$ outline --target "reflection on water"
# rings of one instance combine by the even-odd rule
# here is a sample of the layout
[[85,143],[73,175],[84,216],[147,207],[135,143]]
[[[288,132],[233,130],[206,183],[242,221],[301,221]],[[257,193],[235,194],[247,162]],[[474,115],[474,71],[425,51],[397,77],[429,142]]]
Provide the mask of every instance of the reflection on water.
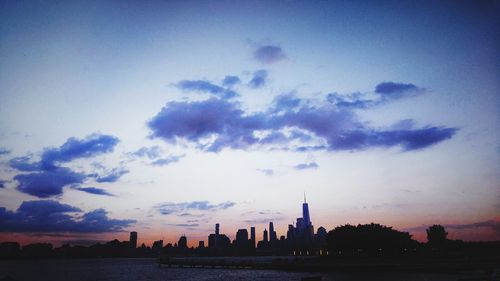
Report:
[[0,281],[7,276],[20,281],[70,281],[126,281],[149,280],[154,281],[179,280],[300,280],[304,277],[322,276],[322,280],[344,281],[349,280],[379,280],[390,281],[394,280],[419,281],[430,281],[465,280],[480,277],[479,273],[410,273],[406,272],[390,273],[314,273],[290,272],[267,270],[194,269],[180,268],[159,268],[154,259],[86,259],[82,260],[36,260],[14,261],[0,261]]

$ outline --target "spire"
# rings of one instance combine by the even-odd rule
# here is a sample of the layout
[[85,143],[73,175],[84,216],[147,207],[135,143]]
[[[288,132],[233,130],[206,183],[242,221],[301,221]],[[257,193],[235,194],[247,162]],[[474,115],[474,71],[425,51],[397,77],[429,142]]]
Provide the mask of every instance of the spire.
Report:
[[304,203],[308,203],[306,201],[306,195],[304,191]]

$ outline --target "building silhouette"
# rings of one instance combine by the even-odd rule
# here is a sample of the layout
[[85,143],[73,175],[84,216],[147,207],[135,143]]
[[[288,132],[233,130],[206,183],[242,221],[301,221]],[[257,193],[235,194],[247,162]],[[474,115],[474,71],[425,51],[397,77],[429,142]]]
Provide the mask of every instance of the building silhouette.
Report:
[[136,249],[137,247],[137,232],[133,231],[129,233],[131,234],[130,235],[129,242],[130,246],[132,249]]

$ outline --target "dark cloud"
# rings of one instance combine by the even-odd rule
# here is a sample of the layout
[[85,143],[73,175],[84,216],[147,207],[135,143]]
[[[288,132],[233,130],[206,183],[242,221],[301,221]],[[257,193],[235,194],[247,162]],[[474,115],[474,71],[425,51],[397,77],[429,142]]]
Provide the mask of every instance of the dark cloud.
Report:
[[33,171],[37,171],[41,169],[40,163],[36,162],[31,162],[31,158],[26,156],[22,157],[16,157],[9,160],[9,164],[11,167],[20,171],[29,172]]
[[267,80],[268,72],[265,70],[258,70],[253,73],[253,78],[249,81],[248,86],[251,88],[255,89],[263,87],[266,84]]
[[270,64],[283,60],[287,58],[282,49],[280,46],[266,45],[262,46],[261,46],[254,51],[254,59],[262,63],[269,64]]
[[48,171],[41,171],[25,174],[17,174],[14,178],[18,183],[17,189],[21,192],[42,198],[46,198],[52,196],[62,194],[64,186],[72,184],[78,184],[83,182],[85,178],[85,174],[77,173],[65,167],[56,167]]
[[261,172],[267,176],[272,176],[274,174],[274,170],[272,169],[257,169],[257,171]]
[[327,100],[331,103],[340,108],[355,109],[365,109],[376,106],[385,104],[392,101],[419,95],[425,92],[425,89],[416,86],[412,84],[389,82],[384,82],[377,85],[374,92],[372,94],[371,99],[369,94],[364,94],[357,92],[346,95],[341,95],[335,92],[327,95]]
[[99,209],[85,213],[75,217],[69,214],[74,213],[79,214],[83,212],[78,208],[51,200],[40,200],[36,201],[24,201],[16,211],[10,211],[3,207],[0,207],[0,232],[46,232],[55,233],[59,232],[80,233],[96,233],[121,231],[136,221],[130,220],[120,220],[108,218],[105,210]]
[[239,77],[238,76],[234,76],[228,75],[222,81],[222,85],[225,87],[231,87],[237,84],[241,83],[241,81]]
[[195,143],[201,150],[217,152],[225,148],[240,149],[245,149],[256,146],[281,145],[282,149],[297,151],[334,150],[347,150],[351,151],[367,149],[373,147],[386,147],[399,146],[405,151],[416,150],[428,147],[450,138],[457,132],[457,128],[430,126],[415,129],[413,120],[406,120],[386,129],[374,129],[359,121],[355,111],[327,102],[314,105],[311,101],[298,99],[292,95],[284,95],[276,98],[268,110],[261,112],[247,113],[242,110],[239,103],[213,98],[204,101],[186,102],[169,102],[148,124],[152,132],[151,138],[161,138],[173,144],[180,139]]
[[182,80],[175,85],[179,88],[184,91],[196,91],[200,92],[209,93],[213,95],[221,98],[228,99],[238,96],[238,94],[232,90],[221,87],[211,83],[211,82],[203,80]]
[[166,158],[160,158],[150,163],[153,165],[158,166],[163,166],[168,165],[172,163],[178,162],[180,159],[184,157],[184,155],[172,155]]
[[[500,221],[496,220],[486,220],[488,221],[483,221],[471,223],[461,224],[443,224],[444,229],[464,230],[480,228],[490,228],[496,232],[500,234]],[[404,229],[407,231],[424,231],[430,226],[424,225],[413,227]]]
[[5,188],[5,183],[8,182],[4,180],[0,180],[0,188]]
[[[42,198],[58,195],[62,194],[64,186],[82,183],[88,176],[82,173],[76,172],[66,167],[61,167],[56,164],[69,162],[76,159],[93,157],[105,153],[111,152],[119,141],[116,137],[107,135],[93,134],[81,140],[74,138],[69,138],[63,145],[58,148],[49,148],[44,150],[38,162],[32,161],[31,157],[18,157],[10,159],[9,164],[11,167],[23,172],[30,172],[13,176],[18,183],[17,189],[21,192]],[[115,176],[121,176],[119,171],[109,175],[108,180],[112,180]]]
[[243,148],[253,144],[258,140],[253,135],[253,131],[258,128],[264,128],[264,115],[243,116],[244,112],[240,110],[237,103],[219,99],[212,98],[204,101],[192,102],[170,102],[148,123],[149,127],[153,130],[152,137],[158,137],[171,142],[175,142],[178,137],[193,142],[198,142],[204,138],[217,135],[217,139],[209,145],[204,147],[205,150],[212,151],[218,151],[227,146],[234,148]]
[[114,195],[110,193],[103,189],[94,187],[78,187],[74,189],[81,191],[96,195],[113,196],[115,196]]
[[237,204],[229,201],[217,204],[212,204],[208,201],[193,201],[191,202],[185,202],[179,203],[167,202],[159,204],[154,207],[157,211],[164,215],[187,211],[188,210],[211,211],[215,211],[230,208]]
[[420,90],[420,88],[419,88],[413,84],[409,83],[408,84],[404,83],[388,82],[383,82],[379,84],[378,84],[375,89],[375,93],[377,93],[383,96],[398,95],[402,95],[405,93],[412,92]]
[[115,182],[119,180],[122,176],[128,173],[129,173],[129,171],[123,168],[114,168],[107,174],[103,176],[97,176],[96,181],[97,182],[101,183],[110,182]]
[[0,147],[0,155],[3,155],[11,153],[9,152],[11,151],[3,147]]
[[454,229],[473,229],[483,227],[491,228],[495,231],[500,234],[500,221],[490,220],[486,221],[484,221],[466,224],[449,224],[444,226],[445,228]]
[[302,163],[294,166],[294,169],[298,170],[313,169],[317,169],[319,167],[317,163],[313,162],[309,162],[311,163]]
[[86,138],[81,140],[74,138],[69,138],[63,145],[58,148],[51,148],[44,151],[41,157],[41,165],[43,169],[50,169],[54,167],[56,162],[65,163],[80,158],[88,158],[113,151],[114,148],[119,141],[115,136],[94,134],[89,136]]

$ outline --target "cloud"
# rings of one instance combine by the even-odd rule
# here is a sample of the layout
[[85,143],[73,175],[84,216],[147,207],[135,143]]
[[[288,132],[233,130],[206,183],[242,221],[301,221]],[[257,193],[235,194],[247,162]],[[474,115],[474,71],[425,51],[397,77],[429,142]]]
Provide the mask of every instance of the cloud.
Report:
[[445,228],[454,229],[472,229],[476,228],[485,227],[493,229],[495,231],[500,234],[500,221],[490,220],[486,221],[484,221],[466,224],[450,224],[444,225]]
[[278,112],[295,109],[295,108],[300,107],[299,106],[302,101],[301,99],[296,97],[293,93],[287,93],[289,94],[285,94],[279,95],[273,99],[273,106],[271,110],[273,112]]
[[120,220],[108,218],[106,210],[100,209],[94,210],[75,217],[70,215],[72,213],[83,213],[80,209],[66,204],[62,204],[56,201],[50,200],[40,200],[36,201],[24,201],[16,211],[10,211],[3,207],[0,207],[0,232],[45,232],[56,233],[60,232],[79,233],[95,233],[123,231],[124,228],[134,223],[134,220]]
[[108,196],[114,196],[114,195],[110,193],[103,189],[94,187],[78,187],[74,189],[92,194]]
[[129,156],[136,157],[146,157],[151,160],[158,158],[161,156],[162,152],[161,148],[158,146],[154,146],[150,147],[142,147],[136,151],[131,153],[128,153]]
[[2,155],[9,154],[11,151],[3,147],[0,147],[0,155]]
[[147,147],[143,147],[136,151],[131,153],[128,153],[129,156],[134,157],[146,157],[150,160],[152,160],[149,165],[158,166],[163,166],[171,164],[177,162],[182,158],[186,156],[184,155],[171,155],[161,158],[164,153],[159,146],[154,146],[149,148]]
[[239,77],[238,76],[234,76],[228,75],[222,81],[222,85],[226,87],[231,87],[237,84],[241,83],[241,81]]
[[173,163],[178,162],[179,160],[185,156],[186,155],[172,155],[166,158],[161,158],[154,161],[150,164],[157,166],[164,166]]
[[63,145],[58,148],[51,148],[44,151],[41,157],[41,165],[43,169],[49,169],[54,168],[56,162],[63,163],[68,162],[80,158],[88,158],[113,151],[114,148],[119,141],[116,137],[108,135],[93,134],[81,140],[74,138],[69,138]]
[[170,226],[183,227],[197,227],[200,225],[197,223],[180,223],[176,224],[166,224]]
[[[64,186],[83,183],[88,176],[82,173],[76,172],[66,167],[61,167],[56,164],[69,162],[76,159],[94,157],[101,154],[111,152],[119,141],[117,138],[109,135],[93,134],[81,140],[74,138],[69,138],[64,144],[57,148],[48,148],[44,150],[38,162],[33,162],[30,156],[16,157],[9,160],[9,165],[14,168],[20,171],[30,173],[19,174],[13,177],[18,183],[17,189],[21,192],[42,198],[58,195],[62,194]],[[117,174],[112,174],[110,179]]]
[[420,89],[416,86],[410,83],[410,84],[401,83],[389,82],[382,82],[375,87],[375,93],[377,93],[381,95],[388,95],[401,94],[419,90]]
[[221,99],[213,98],[204,101],[184,102],[170,102],[155,116],[147,124],[152,131],[151,138],[160,138],[171,143],[176,143],[179,139],[196,144],[198,148],[207,151],[218,152],[225,148],[242,149],[277,145],[285,150],[300,151],[328,150],[333,151],[343,150],[352,151],[363,150],[373,147],[388,147],[399,146],[404,151],[416,150],[425,148],[449,139],[455,135],[459,129],[439,126],[427,126],[419,128],[415,128],[413,120],[405,119],[388,128],[371,128],[359,120],[357,114],[349,108],[339,107],[331,102],[315,103],[309,100],[301,100],[291,95],[283,95],[276,98],[267,111],[248,113],[241,109],[240,103]]
[[263,87],[266,84],[267,80],[268,72],[265,70],[258,70],[253,73],[253,78],[249,81],[248,86],[251,88],[255,89]]
[[9,160],[9,164],[11,167],[20,171],[30,172],[31,171],[37,171],[41,169],[40,164],[41,163],[35,162],[30,162],[32,158],[25,156],[23,157],[16,157]]
[[0,188],[5,188],[5,183],[8,182],[4,180],[0,180]]
[[266,64],[270,64],[283,60],[285,60],[287,57],[280,46],[266,45],[257,48],[254,52],[254,59],[262,63]]
[[83,182],[85,178],[85,174],[77,173],[65,167],[56,167],[49,171],[41,171],[25,174],[17,174],[14,178],[18,183],[17,189],[21,192],[42,198],[46,198],[52,196],[62,194],[64,186],[72,184],[78,184]]
[[216,211],[226,209],[232,207],[237,204],[229,201],[217,204],[212,204],[208,201],[194,201],[190,202],[185,202],[179,203],[167,202],[156,205],[154,208],[155,209],[162,214],[165,215],[182,212],[190,210],[209,211]]
[[238,94],[232,90],[221,87],[211,83],[211,82],[203,80],[182,80],[175,85],[179,88],[184,91],[196,91],[200,92],[209,93],[213,95],[221,98],[228,99],[238,96]]
[[299,170],[312,169],[316,169],[318,168],[318,164],[314,162],[309,162],[311,163],[302,163],[294,166],[294,169]]
[[[469,229],[482,228],[490,228],[500,234],[500,221],[491,219],[493,220],[489,220],[477,222],[462,224],[443,224],[443,227],[446,229],[465,230]],[[404,229],[407,231],[424,231],[430,226],[424,225],[413,227]]]
[[114,182],[118,181],[120,177],[126,174],[130,172],[129,171],[123,168],[113,168],[107,175],[101,176],[97,176],[96,181],[96,182],[100,183],[104,183],[106,182],[111,183],[109,182]]
[[425,92],[425,88],[420,88],[410,83],[382,82],[376,86],[374,92],[364,94],[357,92],[345,95],[341,95],[335,92],[327,95],[327,101],[339,108],[356,109],[367,109],[376,106],[382,105],[395,100],[417,96]]
[[256,170],[263,173],[267,176],[272,176],[274,174],[274,170],[272,169],[258,169]]

